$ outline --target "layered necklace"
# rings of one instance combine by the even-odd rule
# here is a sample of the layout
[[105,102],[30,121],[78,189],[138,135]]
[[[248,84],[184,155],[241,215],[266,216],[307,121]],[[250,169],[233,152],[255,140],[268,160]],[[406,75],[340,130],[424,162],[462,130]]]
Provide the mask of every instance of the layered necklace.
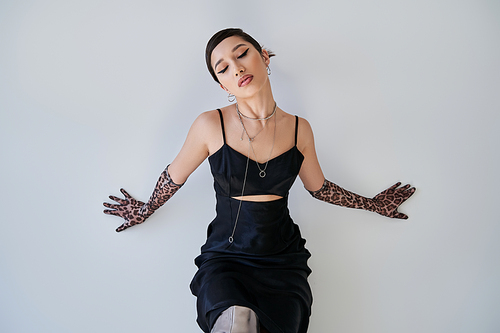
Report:
[[[241,196],[233,228],[232,233],[228,240],[231,245],[234,240],[234,236],[239,217],[240,212],[243,199],[244,193],[247,177],[250,158],[250,150],[252,151],[256,164],[259,170],[259,176],[263,179],[266,175],[266,170],[271,156],[274,148],[276,135],[276,117],[274,120],[274,127],[273,142],[272,147],[266,162],[264,169],[261,169],[260,165],[257,160],[256,155],[252,143],[257,136],[257,135],[261,133],[266,126],[269,119],[275,115],[277,107],[276,102],[275,104],[273,112],[268,116],[264,118],[251,118],[241,113],[238,108],[238,104],[236,102],[236,109],[243,131],[240,140],[243,140],[243,136],[245,133],[248,139],[249,145],[245,170]],[[243,122],[242,117],[247,119],[252,120],[266,121],[261,129],[252,138],[248,133],[245,127]]]
[[[266,162],[264,167],[262,170],[257,160],[256,155],[252,143],[257,136],[259,134],[263,131],[267,124],[270,118],[271,118],[276,114],[277,105],[275,101],[274,111],[270,115],[264,118],[252,118],[245,115],[240,112],[238,108],[238,104],[236,102],[236,109],[243,131],[240,140],[243,140],[243,135],[246,134],[249,142],[249,147],[253,153],[254,159],[259,170],[259,176],[263,179],[266,175],[266,170],[271,156],[274,148],[276,135],[276,117],[274,120],[274,125],[273,144]],[[252,138],[246,129],[242,119],[242,117],[250,120],[261,121],[265,121],[264,125]]]

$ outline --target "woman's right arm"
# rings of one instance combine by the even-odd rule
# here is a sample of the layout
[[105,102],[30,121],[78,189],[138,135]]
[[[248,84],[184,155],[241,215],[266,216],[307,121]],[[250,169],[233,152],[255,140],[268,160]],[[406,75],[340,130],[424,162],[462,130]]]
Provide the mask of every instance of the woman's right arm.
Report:
[[205,112],[196,119],[188,133],[186,140],[180,152],[171,164],[161,173],[154,190],[150,198],[147,203],[136,200],[123,189],[120,190],[124,196],[123,199],[110,195],[110,199],[116,201],[117,204],[104,203],[105,207],[110,208],[103,211],[105,214],[114,215],[122,218],[126,221],[115,230],[118,232],[122,231],[134,225],[142,223],[177,192],[190,175],[205,159],[218,143],[216,135],[216,123],[214,117],[214,111],[209,112]]
[[[191,174],[210,154],[213,143],[222,140],[220,130],[220,125],[217,124],[219,118],[215,111],[210,111],[200,114],[192,125],[189,131],[186,139],[180,151],[169,167],[169,171],[173,181],[178,184],[184,183]],[[219,128],[217,132],[216,124]],[[217,140],[218,136],[221,139]]]

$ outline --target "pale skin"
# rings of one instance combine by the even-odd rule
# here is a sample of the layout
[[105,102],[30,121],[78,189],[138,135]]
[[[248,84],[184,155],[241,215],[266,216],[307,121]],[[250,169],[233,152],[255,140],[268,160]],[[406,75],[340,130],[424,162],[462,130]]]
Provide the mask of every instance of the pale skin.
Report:
[[[222,41],[212,52],[212,64],[222,89],[235,95],[241,113],[252,118],[263,118],[268,116],[272,113],[275,103],[267,70],[270,60],[268,53],[265,49],[260,54],[251,44],[236,36],[231,36]],[[258,135],[252,143],[253,151],[249,147],[248,139],[244,133],[242,141],[242,128],[234,104],[222,108],[226,138],[226,144],[246,157],[250,153],[250,159],[263,163],[289,150],[294,146],[295,134],[295,116],[289,114],[278,107],[275,116],[268,121],[259,121],[242,118],[245,128],[250,136]],[[179,153],[170,165],[168,170],[173,181],[178,184],[184,183],[192,172],[208,157],[220,149],[223,144],[223,137],[221,131],[220,118],[217,109],[203,113],[195,120],[190,129],[184,144]],[[321,188],[325,178],[318,161],[315,149],[313,132],[309,123],[305,119],[299,118],[297,147],[304,157],[299,176],[305,188],[311,191],[315,191]],[[281,198],[275,195],[252,195],[234,198],[251,201],[269,201]],[[273,138],[275,142],[273,148]]]

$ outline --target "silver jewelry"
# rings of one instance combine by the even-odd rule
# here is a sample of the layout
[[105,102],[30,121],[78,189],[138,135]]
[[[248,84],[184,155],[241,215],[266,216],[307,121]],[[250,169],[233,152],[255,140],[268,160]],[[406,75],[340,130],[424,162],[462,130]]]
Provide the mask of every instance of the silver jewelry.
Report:
[[239,217],[240,212],[243,199],[246,182],[247,178],[248,168],[249,163],[250,147],[248,150],[247,156],[247,160],[246,165],[244,178],[242,187],[242,191],[238,208],[234,224],[232,233],[228,240],[230,244],[232,244],[234,240],[234,236]]
[[[243,128],[244,133],[247,135],[250,147],[254,156],[255,161],[258,168],[260,172],[259,171],[259,176],[263,179],[266,175],[266,171],[271,156],[274,148],[276,135],[276,119],[275,117],[275,122],[273,138],[273,142],[272,147],[266,162],[265,161],[265,165],[264,169],[261,169],[260,166],[259,162],[257,160],[255,152],[253,147],[252,142],[256,135],[252,138],[249,135],[239,114],[238,114],[240,122]],[[266,120],[266,125],[267,123],[267,118]],[[260,132],[256,134],[258,134],[261,132],[259,131]]]
[[268,76],[271,75],[271,71],[270,66],[267,66],[267,72]]
[[264,126],[252,137],[249,136],[248,132],[246,132],[246,129],[243,124],[240,113],[238,113],[238,116],[243,129],[242,132],[240,139],[241,142],[243,139],[244,134],[246,133],[247,136],[249,141],[253,142],[254,140],[257,136],[259,134],[263,131],[267,124],[270,118],[266,119],[265,122]]
[[238,103],[236,103],[236,110],[241,123],[243,128],[242,134],[240,138],[240,142],[241,141],[243,140],[243,136],[246,131],[246,130],[242,122],[241,117],[243,117],[250,120],[258,120],[262,121],[265,120],[266,122],[262,128],[257,134],[252,137],[250,137],[248,133],[246,133],[250,141],[253,141],[258,134],[264,129],[267,124],[268,120],[275,114],[277,108],[277,104],[275,101],[275,104],[273,112],[268,117],[262,118],[252,118],[247,116],[240,112],[238,107]]
[[252,118],[247,116],[240,112],[238,107],[238,103],[236,103],[236,110],[238,114],[239,115],[247,119],[252,120],[260,120],[260,121],[269,119],[270,118],[275,114],[277,108],[277,104],[275,101],[275,104],[273,112],[268,116],[264,118]]
[[250,146],[255,159],[256,164],[260,172],[259,171],[259,175],[262,179],[263,178],[266,176],[266,170],[268,166],[269,161],[273,151],[275,143],[276,131],[276,117],[275,119],[275,125],[273,138],[273,142],[272,147],[266,162],[265,165],[264,169],[261,169],[258,161],[257,160],[256,155],[253,148],[252,144],[250,140],[249,141]]
[[235,95],[234,95],[230,93],[229,93],[228,97],[228,101],[231,103],[235,101],[236,98]]

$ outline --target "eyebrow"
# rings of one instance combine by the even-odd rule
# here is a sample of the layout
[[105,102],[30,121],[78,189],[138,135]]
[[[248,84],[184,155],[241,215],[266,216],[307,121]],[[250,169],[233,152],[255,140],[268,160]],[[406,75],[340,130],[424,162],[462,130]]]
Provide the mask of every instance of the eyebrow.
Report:
[[[232,49],[232,52],[236,51],[239,47],[246,46],[246,44],[241,43],[237,45]],[[219,59],[215,64],[213,68],[214,68],[214,71],[218,65],[223,61],[223,59]]]

